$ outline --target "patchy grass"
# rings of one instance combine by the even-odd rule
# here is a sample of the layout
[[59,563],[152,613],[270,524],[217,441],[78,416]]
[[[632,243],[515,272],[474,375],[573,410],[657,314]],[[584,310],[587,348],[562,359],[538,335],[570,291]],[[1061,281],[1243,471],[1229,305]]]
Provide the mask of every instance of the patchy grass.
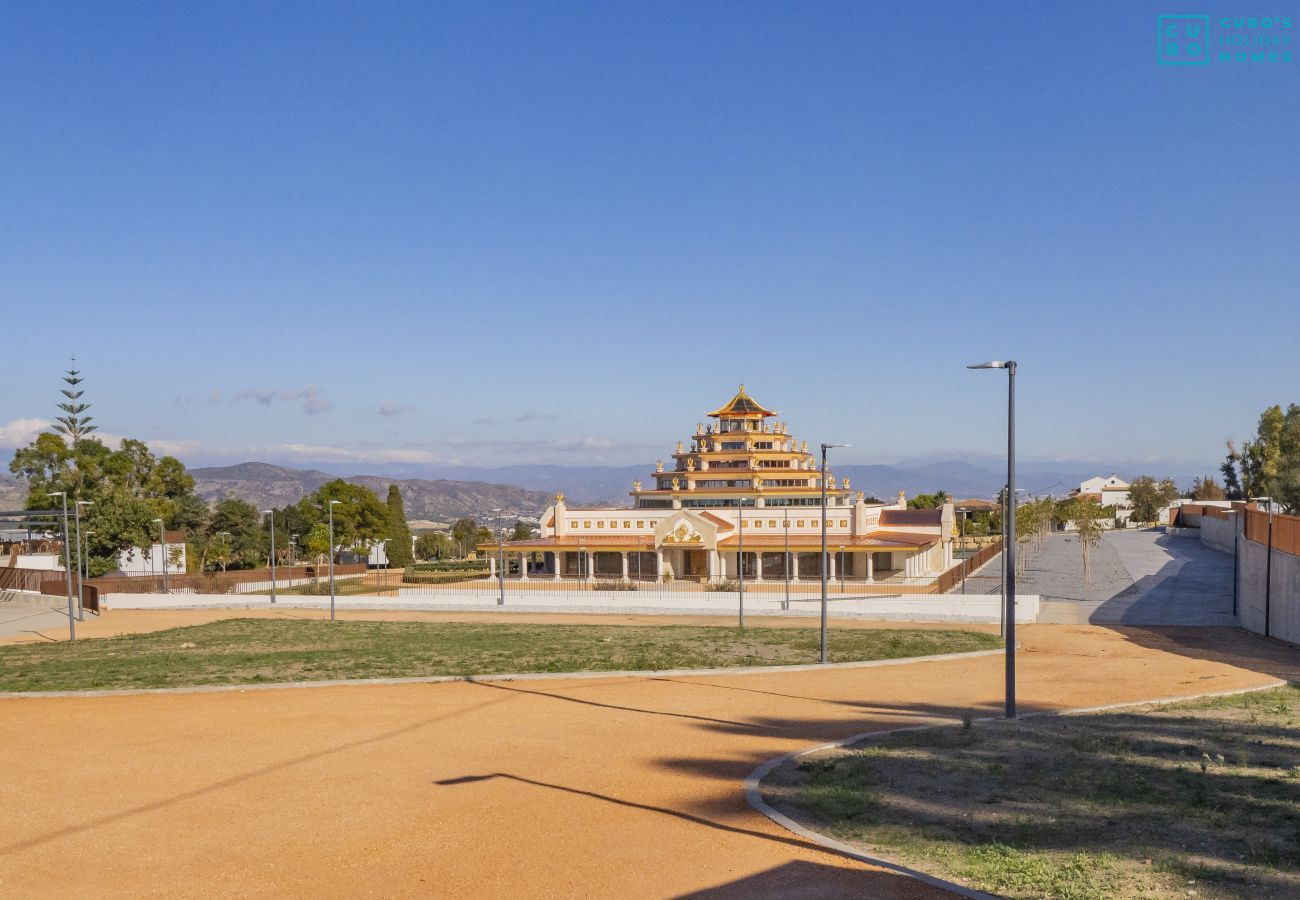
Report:
[[[696,626],[547,625],[243,619],[237,618],[150,633],[55,644],[24,644],[0,647],[0,691],[23,691],[159,687],[358,678],[488,674],[493,673],[640,670],[809,663],[818,657],[818,631],[811,628],[748,628]],[[831,632],[830,655],[835,662],[887,659],[988,649],[1001,645],[995,636],[973,632],[916,629],[882,630],[845,629]]]
[[769,802],[814,828],[888,858],[1006,897],[1100,900],[1107,898],[1300,898],[1300,688],[1293,686],[1270,691],[1148,708],[1141,711],[980,723],[887,735],[865,744],[801,759],[774,772],[763,786]]

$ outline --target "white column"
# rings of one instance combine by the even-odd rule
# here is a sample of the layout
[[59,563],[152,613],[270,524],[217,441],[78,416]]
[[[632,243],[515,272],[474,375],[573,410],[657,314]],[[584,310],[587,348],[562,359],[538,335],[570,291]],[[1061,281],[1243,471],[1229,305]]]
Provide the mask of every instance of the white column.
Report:
[[789,553],[788,565],[790,566],[790,579],[793,584],[799,582],[799,554],[796,550]]
[[495,579],[496,577],[496,558],[493,554],[488,556],[489,566],[489,574],[490,578]]
[[527,571],[528,565],[528,553],[521,552],[519,556],[520,580],[528,580],[528,575]]
[[662,584],[664,572],[664,551],[656,549],[655,553],[656,561],[656,582]]
[[557,580],[561,579],[563,567],[563,551],[556,549],[553,554],[554,566],[553,580]]
[[874,573],[873,568],[874,554],[870,552],[865,554],[866,558],[866,578],[869,583],[874,581]]
[[763,553],[755,551],[756,566],[755,569],[754,581],[758,583],[763,581]]
[[828,548],[826,556],[828,571],[828,580],[833,581],[837,579],[836,570],[836,551],[832,550]]
[[630,580],[629,575],[629,571],[628,552],[620,552],[622,567],[622,581],[627,582]]
[[718,580],[719,560],[718,551],[715,549],[707,551],[707,557],[708,577],[710,582]]

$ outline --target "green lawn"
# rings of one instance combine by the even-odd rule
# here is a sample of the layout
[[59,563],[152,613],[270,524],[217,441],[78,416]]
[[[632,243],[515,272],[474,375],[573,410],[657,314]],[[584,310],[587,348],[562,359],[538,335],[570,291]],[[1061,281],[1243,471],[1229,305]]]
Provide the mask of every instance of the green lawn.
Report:
[[763,788],[770,802],[812,827],[887,858],[1006,897],[1081,900],[1112,898],[1300,898],[1300,688],[1289,688],[1123,713],[982,723],[883,736],[860,746],[804,759],[774,772]]
[[[0,646],[0,691],[19,691],[160,687],[354,678],[659,669],[809,663],[817,661],[818,633],[815,628],[751,628],[682,626],[550,625],[278,620],[238,618],[150,633],[64,643]],[[876,660],[988,649],[1001,645],[997,636],[974,632],[910,629],[888,630],[832,629],[830,649],[832,661]]]

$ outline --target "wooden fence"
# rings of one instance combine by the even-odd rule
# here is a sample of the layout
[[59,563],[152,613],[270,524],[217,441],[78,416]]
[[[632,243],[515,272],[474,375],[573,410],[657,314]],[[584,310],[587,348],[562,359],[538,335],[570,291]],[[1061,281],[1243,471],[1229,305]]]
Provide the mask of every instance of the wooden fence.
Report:
[[0,571],[0,590],[18,590],[40,592],[42,581],[50,577],[53,570],[28,569],[15,567],[2,567]]
[[934,583],[934,593],[947,593],[963,579],[995,557],[1001,552],[1002,542],[999,538],[997,541],[984,547],[972,556],[962,561],[939,576]]
[[[1300,556],[1300,517],[1280,514],[1273,514],[1272,519],[1271,547],[1278,551]],[[1255,509],[1245,509],[1244,513],[1245,517],[1244,535],[1248,540],[1267,546],[1270,542],[1270,517],[1268,513]]]
[[[271,570],[266,568],[199,574],[168,574],[166,581],[168,589],[217,594],[232,593],[239,585],[271,581]],[[100,593],[160,593],[163,589],[163,579],[161,575],[99,577],[87,580],[86,584],[97,588]],[[276,581],[297,580],[329,576],[327,566],[276,566]],[[364,574],[368,570],[365,563],[351,564],[336,564],[333,569],[336,576]]]

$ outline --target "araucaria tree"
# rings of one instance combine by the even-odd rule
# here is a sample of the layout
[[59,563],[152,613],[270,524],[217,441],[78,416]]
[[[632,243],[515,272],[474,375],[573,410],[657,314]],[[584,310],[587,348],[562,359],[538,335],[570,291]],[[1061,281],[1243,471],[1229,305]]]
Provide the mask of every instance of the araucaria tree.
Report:
[[82,381],[74,356],[72,360],[72,367],[66,371],[64,381],[68,386],[60,391],[66,399],[57,406],[64,414],[56,418],[55,430],[63,434],[73,445],[85,436],[96,430],[98,426],[91,424],[92,417],[82,415],[91,405],[80,401],[84,390],[78,387]]
[[388,540],[385,548],[390,567],[401,568],[411,565],[413,561],[411,536],[405,515],[403,499],[398,485],[394,484],[389,487],[386,504],[388,515]]

